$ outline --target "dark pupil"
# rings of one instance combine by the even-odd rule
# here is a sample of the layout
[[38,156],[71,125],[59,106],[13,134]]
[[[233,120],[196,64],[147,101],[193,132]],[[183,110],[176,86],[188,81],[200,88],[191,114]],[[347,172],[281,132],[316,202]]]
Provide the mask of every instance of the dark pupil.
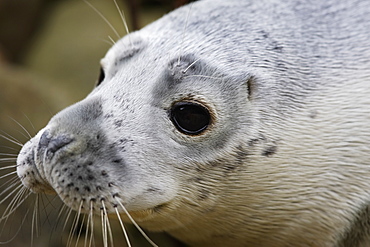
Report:
[[198,134],[207,128],[209,124],[210,120],[210,116],[208,110],[202,106],[194,103],[186,102],[178,103],[173,107],[171,114],[172,116],[172,120],[177,128],[179,130],[184,133],[189,134]]

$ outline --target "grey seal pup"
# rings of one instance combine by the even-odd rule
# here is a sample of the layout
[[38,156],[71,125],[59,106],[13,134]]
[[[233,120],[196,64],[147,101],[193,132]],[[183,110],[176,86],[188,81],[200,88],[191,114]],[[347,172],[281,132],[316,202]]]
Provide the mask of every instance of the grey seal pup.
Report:
[[144,28],[121,39],[112,47],[101,61],[101,73],[97,86],[86,98],[55,115],[46,126],[22,148],[17,161],[17,172],[23,184],[35,193],[56,193],[68,207],[81,212],[99,214],[101,209],[113,215],[117,209],[126,221],[123,205],[140,226],[152,231],[164,231],[191,246],[369,246],[370,159],[370,2],[366,0],[291,1],[271,0],[204,0],[176,10]]

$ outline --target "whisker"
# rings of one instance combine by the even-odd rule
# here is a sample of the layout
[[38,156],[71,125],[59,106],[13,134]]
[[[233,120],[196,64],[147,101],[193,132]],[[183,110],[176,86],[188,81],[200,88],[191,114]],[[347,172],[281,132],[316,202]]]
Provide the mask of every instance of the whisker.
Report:
[[104,212],[102,208],[100,209],[101,215],[101,220],[102,228],[103,242],[103,246],[105,247],[109,246],[107,244],[107,234],[106,230],[107,231],[106,227]]
[[115,34],[116,35],[119,40],[121,36],[119,35],[117,31],[113,26],[101,12],[97,9],[89,2],[86,0],[84,0],[85,3],[91,7],[89,8],[91,8],[102,18]]
[[16,124],[22,128],[28,136],[30,140],[31,138],[32,140],[32,136],[31,135],[24,126],[17,121],[13,118],[9,116],[9,118],[13,120]]
[[[17,158],[0,158],[0,163],[11,163],[16,162]],[[16,165],[13,166],[16,167]]]
[[126,242],[128,246],[129,247],[131,247],[131,244],[126,230],[122,221],[121,217],[117,208],[116,206],[115,209],[115,210],[121,226],[121,228],[124,234],[125,240],[126,238]]
[[[121,9],[120,8],[118,5],[116,0],[113,0],[118,11],[120,15],[122,21],[126,31],[127,36],[130,33],[127,23],[123,10]],[[129,41],[131,46],[133,45],[131,39],[131,37],[129,37]]]
[[184,70],[181,72],[185,74],[189,68],[191,68],[194,64],[200,60],[200,58],[199,58],[193,62]]
[[13,137],[9,136],[11,137],[8,137],[2,134],[0,134],[0,138],[1,137],[9,141],[14,144],[19,145],[17,146],[23,147],[23,144],[19,141]]
[[30,124],[33,130],[35,135],[36,135],[37,131],[36,131],[35,127],[32,122],[29,118],[24,112],[23,114],[26,118]]
[[[62,232],[64,232],[67,224],[69,220],[73,210],[71,209],[73,208],[69,208],[66,219],[65,218],[65,223],[63,225]],[[68,243],[68,240],[67,241]]]
[[53,231],[57,231],[55,230],[57,229],[62,217],[62,214],[65,213],[66,208],[67,208],[66,204],[62,204],[60,208],[61,209],[57,211],[59,212],[56,218],[56,223],[53,228]]
[[148,242],[154,247],[158,247],[159,246],[155,244],[147,235],[142,229],[136,222],[129,213],[122,203],[117,199],[116,200],[130,220],[134,225],[137,229]]
[[[1,236],[5,229],[5,227],[11,214],[17,209],[30,194],[30,193],[25,196],[24,195],[27,190],[26,188],[22,188],[16,195],[13,199],[9,204],[5,210],[0,221],[1,223],[2,221],[3,226],[0,232],[0,236]],[[24,199],[22,200],[18,199],[21,198],[24,197]],[[27,215],[28,213],[30,211],[27,211]]]
[[89,229],[91,222],[90,223],[91,219],[90,214],[92,209],[90,208],[89,207],[89,211],[86,224],[85,238],[84,243],[84,247],[87,247],[87,242],[89,231]]
[[[0,245],[7,244],[8,244],[14,240],[18,235],[22,227],[23,226],[27,216],[28,216],[29,210],[27,210],[18,229],[16,233],[14,234],[15,235],[8,240],[6,241],[0,241]],[[1,230],[0,234],[1,236],[2,232]]]
[[12,156],[17,157],[18,155],[19,154],[14,154],[4,153],[0,153],[0,155],[7,156]]
[[75,247],[78,247],[79,239],[80,239],[84,224],[86,215],[84,214],[80,225],[80,229],[79,229],[75,245]]
[[39,205],[38,207],[39,199],[39,195],[37,194],[33,211],[32,215],[31,228],[31,246],[33,246],[35,233],[36,231],[36,236],[39,236],[39,223],[38,219],[39,219],[38,215],[38,211]]
[[[0,167],[0,170],[13,169],[17,167],[16,165],[12,165],[10,166]],[[1,158],[0,161],[2,160]],[[1,176],[0,178],[1,180]]]
[[[4,201],[5,201],[15,193],[17,193],[17,190],[22,189],[20,188],[27,190],[24,186],[23,188],[23,184],[15,183],[13,184],[12,184],[7,188],[1,192],[0,196],[1,196],[8,191],[12,189],[14,188],[12,187],[16,187],[15,189],[8,194],[7,195],[7,196],[3,198],[0,202],[0,204],[4,203]],[[17,197],[15,197],[11,200],[13,200]],[[0,219],[1,221],[1,217]]]
[[184,78],[191,77],[197,77],[211,79],[217,80],[221,80],[222,82],[223,78],[209,76],[201,75],[187,75],[189,76],[185,76]]
[[108,230],[110,240],[111,244],[112,247],[114,246],[112,233],[110,224],[109,220],[109,216],[106,209],[105,204],[103,199],[102,202],[104,213],[106,217],[105,218]]
[[[17,171],[13,171],[13,172],[8,173],[2,176],[0,176],[0,179],[2,179],[15,174],[17,173]],[[19,179],[17,177],[14,179]],[[1,195],[3,192],[0,193],[0,194]]]
[[181,54],[183,54],[184,47],[185,35],[186,30],[188,25],[188,22],[191,10],[193,5],[192,4],[189,6],[189,10],[186,17],[184,28],[182,35],[182,39],[181,43],[180,52],[178,59],[178,65],[180,65]]
[[72,244],[73,239],[73,235],[75,235],[77,227],[78,227],[79,221],[81,215],[81,211],[83,203],[83,201],[81,201],[79,208],[79,209],[73,222],[72,225],[71,232],[70,230],[69,237],[67,242],[67,246],[71,246]]
[[18,154],[19,151],[20,150],[12,147],[1,145],[0,147],[3,148],[10,149],[8,150],[16,151]]
[[91,247],[94,241],[94,222],[93,215],[94,217],[93,212],[93,202],[91,199],[90,204],[90,209],[89,216],[91,220],[91,234],[89,243],[89,247]]
[[[19,177],[14,177],[4,182],[3,183],[0,187],[0,188],[4,188],[5,186],[5,189],[2,189],[2,192],[0,194],[1,197],[5,192],[3,191],[6,190],[10,187],[13,187],[18,185],[22,183],[21,182],[18,178]],[[1,205],[1,201],[0,203]]]
[[109,40],[113,43],[110,45],[114,45],[116,43],[111,36],[108,36]]

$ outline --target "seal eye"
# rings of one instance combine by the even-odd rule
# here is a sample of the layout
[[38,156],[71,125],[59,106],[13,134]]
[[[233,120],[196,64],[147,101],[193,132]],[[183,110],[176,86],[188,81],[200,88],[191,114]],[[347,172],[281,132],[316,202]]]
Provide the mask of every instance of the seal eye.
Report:
[[206,129],[210,123],[210,119],[211,119],[209,111],[206,108],[199,104],[190,102],[179,102],[174,104],[170,112],[171,120],[177,129],[181,132],[190,135],[195,135],[200,133]]
[[97,83],[96,82],[96,87],[98,86],[104,81],[105,77],[105,73],[102,67],[100,68],[100,72]]

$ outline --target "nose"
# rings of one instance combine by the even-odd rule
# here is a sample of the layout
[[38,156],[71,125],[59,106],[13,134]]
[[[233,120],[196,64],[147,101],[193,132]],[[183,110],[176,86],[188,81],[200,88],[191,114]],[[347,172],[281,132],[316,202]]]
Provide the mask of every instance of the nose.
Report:
[[42,150],[46,150],[50,153],[53,154],[55,153],[62,148],[69,144],[73,141],[73,138],[71,138],[65,135],[60,135],[54,136],[49,133],[50,132],[46,130],[41,136],[39,141],[38,148]]

